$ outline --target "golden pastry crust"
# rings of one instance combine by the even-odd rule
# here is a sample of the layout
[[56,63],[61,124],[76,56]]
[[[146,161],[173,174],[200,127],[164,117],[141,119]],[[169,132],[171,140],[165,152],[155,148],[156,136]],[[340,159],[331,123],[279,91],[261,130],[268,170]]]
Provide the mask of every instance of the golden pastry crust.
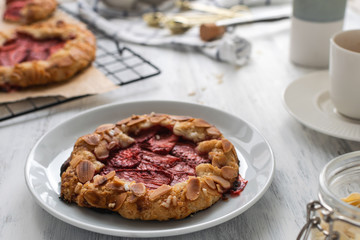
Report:
[[[156,220],[181,219],[191,214],[209,207],[219,200],[223,194],[233,187],[233,183],[238,179],[239,162],[233,145],[222,135],[218,129],[201,119],[187,117],[152,113],[148,115],[134,115],[115,124],[105,124],[98,127],[95,132],[81,137],[77,140],[66,166],[62,169],[61,182],[61,198],[68,202],[74,202],[82,207],[107,209],[118,213],[122,216],[129,219]],[[111,150],[117,147],[126,148],[135,142],[130,135],[155,126],[170,128],[174,134],[197,144],[196,151],[207,156],[211,163],[196,165],[196,176],[191,176],[187,181],[179,182],[172,186],[164,184],[156,189],[149,189],[142,183],[120,179],[113,170],[105,175],[98,174],[105,164],[101,161],[108,157]]]
[[26,34],[37,40],[56,38],[66,41],[64,47],[52,54],[45,60],[38,60],[19,63],[12,66],[0,66],[0,88],[23,88],[31,86],[40,85],[63,81],[67,80],[88,66],[95,59],[96,45],[96,40],[93,34],[83,26],[79,24],[68,23],[61,20],[54,20],[34,24],[32,25],[19,27],[9,32],[0,32],[0,47],[7,41],[15,38],[17,33]]
[[[4,16],[4,20],[12,22],[17,22],[25,24],[29,24],[38,21],[43,20],[48,18],[53,14],[57,7],[57,1],[55,0],[27,0],[26,3],[19,13],[19,18],[15,19],[13,19],[9,17]],[[9,3],[14,2],[12,1],[8,1]]]

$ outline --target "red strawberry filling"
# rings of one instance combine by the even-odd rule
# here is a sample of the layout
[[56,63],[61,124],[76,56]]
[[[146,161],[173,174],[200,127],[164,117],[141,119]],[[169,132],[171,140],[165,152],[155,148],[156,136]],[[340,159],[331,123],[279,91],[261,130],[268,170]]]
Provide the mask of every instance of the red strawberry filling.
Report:
[[19,21],[21,16],[20,12],[22,8],[23,8],[31,1],[29,0],[7,0],[6,3],[6,9],[3,16],[4,19],[10,21]]
[[155,127],[141,132],[137,136],[132,136],[136,141],[132,146],[126,149],[119,149],[111,152],[109,158],[104,161],[105,166],[100,173],[104,175],[114,170],[119,178],[131,181],[141,182],[151,189],[155,189],[163,184],[172,185],[187,180],[189,176],[196,176],[195,167],[202,163],[208,163],[212,162],[207,157],[196,152],[196,145],[190,141],[186,140],[175,135],[169,130],[165,128]]
[[46,60],[54,53],[65,46],[65,41],[58,39],[47,39],[41,40],[32,38],[32,37],[25,34],[17,34],[17,37],[6,42],[0,47],[0,66],[13,66],[16,64],[29,61],[42,60]]

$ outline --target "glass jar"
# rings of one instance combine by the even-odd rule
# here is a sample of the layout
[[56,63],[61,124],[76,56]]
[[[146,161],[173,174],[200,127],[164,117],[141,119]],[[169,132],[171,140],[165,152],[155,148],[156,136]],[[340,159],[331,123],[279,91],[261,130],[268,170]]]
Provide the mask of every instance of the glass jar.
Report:
[[319,182],[319,200],[311,202],[307,205],[307,222],[298,235],[297,239],[307,239],[318,240],[322,239],[331,240],[337,239],[344,240],[360,240],[360,208],[351,205],[341,200],[347,197],[352,193],[360,193],[360,150],[340,156],[334,159],[327,164],[320,173]]

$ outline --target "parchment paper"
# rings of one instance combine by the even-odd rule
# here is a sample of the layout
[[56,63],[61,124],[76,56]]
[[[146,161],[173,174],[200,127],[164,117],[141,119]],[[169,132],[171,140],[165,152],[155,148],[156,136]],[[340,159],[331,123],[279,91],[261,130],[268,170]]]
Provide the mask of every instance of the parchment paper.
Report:
[[[54,96],[61,96],[68,98],[85,95],[92,94],[97,94],[107,92],[119,87],[113,83],[113,82],[106,78],[106,76],[93,66],[90,67],[81,72],[74,77],[65,82],[36,87],[32,87],[27,89],[8,93],[4,92],[0,92],[0,103],[20,101],[29,98],[43,97]],[[2,31],[14,28],[18,26],[17,24],[9,23],[3,21],[2,19],[4,8],[4,4],[0,4],[0,31]],[[79,22],[63,12],[58,9],[52,18],[60,19],[73,22]]]

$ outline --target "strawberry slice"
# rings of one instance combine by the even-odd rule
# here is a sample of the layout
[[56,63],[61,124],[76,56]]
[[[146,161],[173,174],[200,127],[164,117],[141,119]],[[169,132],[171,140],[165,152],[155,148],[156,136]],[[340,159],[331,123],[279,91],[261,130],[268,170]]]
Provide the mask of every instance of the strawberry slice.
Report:
[[140,158],[139,156],[141,149],[137,146],[136,145],[129,148],[122,150],[115,154],[115,156],[111,156],[111,160],[108,161],[108,164],[113,167],[122,168],[135,168],[140,162]]
[[168,154],[172,149],[175,145],[179,138],[179,137],[173,134],[172,134],[167,133],[169,132],[161,134],[157,134],[151,138],[146,142],[146,144],[141,145],[142,147],[147,149],[155,153],[164,154]]
[[171,152],[171,154],[177,157],[178,157],[184,161],[188,164],[192,166],[196,166],[203,163],[210,163],[210,160],[206,158],[201,156],[197,153],[195,149],[196,145],[191,143],[177,143],[179,144],[175,145]]
[[128,181],[133,181],[145,183],[143,184],[150,189],[155,189],[159,187],[164,184],[170,185],[168,184],[170,184],[172,180],[172,176],[164,171],[159,170],[155,171],[142,170],[123,169],[119,170],[116,170],[116,174],[120,179],[124,179]]
[[168,168],[172,166],[177,162],[181,160],[177,157],[176,157],[169,155],[162,155],[154,153],[147,151],[142,151],[141,156],[141,160],[148,162],[161,167],[164,168]]
[[182,182],[187,180],[189,176],[195,176],[196,174],[195,168],[192,167],[188,165],[184,162],[179,162],[173,167],[166,170],[169,172],[173,175],[173,180],[171,183],[171,185],[175,185],[177,183]]
[[0,48],[0,53],[1,57],[0,62],[0,66],[13,66],[16,64],[28,61],[45,60],[49,58],[49,56],[65,46],[65,42],[59,39],[55,39],[37,40],[25,34],[18,33],[17,37],[8,41],[2,46]]
[[4,13],[4,19],[6,20],[13,21],[17,21],[20,19],[21,15],[20,13],[21,9],[25,7],[28,1],[24,1],[19,0],[15,1],[7,1],[7,5],[6,9]]

